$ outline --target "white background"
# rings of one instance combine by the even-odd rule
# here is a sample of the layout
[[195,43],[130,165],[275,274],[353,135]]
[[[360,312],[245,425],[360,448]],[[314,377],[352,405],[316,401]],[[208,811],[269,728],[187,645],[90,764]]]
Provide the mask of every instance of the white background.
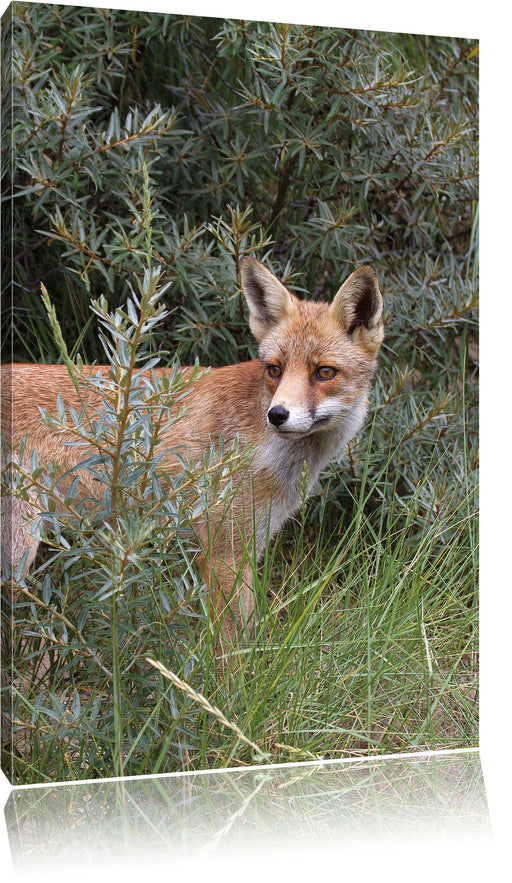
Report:
[[[426,4],[403,0],[387,2],[342,3],[337,0],[315,0],[314,4],[298,0],[209,0],[99,2],[84,0],[83,5],[141,9],[153,11],[319,24],[353,28],[477,37],[480,41],[481,81],[481,320],[482,334],[481,357],[482,390],[481,409],[482,480],[481,611],[481,755],[494,838],[491,844],[478,843],[472,848],[448,841],[369,848],[334,849],[327,854],[264,856],[247,866],[211,860],[202,868],[182,870],[187,881],[227,879],[314,880],[399,881],[435,880],[442,881],[505,880],[512,871],[508,843],[512,836],[510,749],[511,659],[512,532],[511,501],[511,421],[510,362],[512,355],[512,285],[509,277],[511,172],[512,155],[511,122],[512,95],[510,10],[504,0],[470,2],[431,0]],[[0,816],[0,855],[4,881],[12,876],[10,854],[4,823]],[[86,879],[78,866],[74,874],[54,868],[50,879]],[[140,879],[140,868],[119,867],[114,874],[125,880]],[[3,808],[10,790],[5,777],[0,778],[0,803]],[[148,868],[148,877],[165,876],[165,867]],[[94,880],[105,879],[99,867]]]

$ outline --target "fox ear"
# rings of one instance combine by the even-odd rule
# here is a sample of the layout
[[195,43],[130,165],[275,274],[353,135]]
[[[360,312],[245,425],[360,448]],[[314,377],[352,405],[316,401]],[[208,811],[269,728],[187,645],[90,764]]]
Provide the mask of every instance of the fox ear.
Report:
[[371,345],[379,346],[383,338],[382,308],[383,302],[376,274],[371,266],[362,266],[354,271],[340,288],[330,306],[331,313],[341,325],[346,333],[354,338],[355,342]]
[[249,309],[249,323],[251,331],[258,342],[262,340],[270,330],[286,317],[292,314],[294,310],[294,298],[281,282],[267,269],[255,259],[246,257],[242,259],[241,266],[242,287]]

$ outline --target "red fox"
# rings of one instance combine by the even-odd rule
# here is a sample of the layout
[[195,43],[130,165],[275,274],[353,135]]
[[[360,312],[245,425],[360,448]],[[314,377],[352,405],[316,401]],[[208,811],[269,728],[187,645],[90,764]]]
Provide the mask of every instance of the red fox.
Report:
[[[238,438],[241,446],[250,446],[250,466],[236,486],[228,516],[216,529],[215,542],[208,541],[211,525],[197,528],[203,552],[201,564],[217,613],[224,611],[223,633],[231,640],[236,623],[245,627],[251,635],[254,604],[248,549],[261,556],[266,542],[300,506],[302,476],[306,473],[308,494],[323,468],[363,425],[378,352],[383,339],[382,298],[375,272],[369,265],[356,269],[339,289],[331,304],[298,299],[275,276],[254,258],[244,258],[241,264],[242,287],[248,305],[250,329],[259,345],[259,359],[211,370],[197,379],[185,399],[185,414],[167,430],[162,443],[166,450],[164,468],[171,474],[181,469],[172,449],[184,448],[190,461],[200,461],[203,451],[223,438],[228,445]],[[66,431],[54,431],[42,422],[39,407],[55,414],[59,392],[66,408],[82,409],[78,394],[65,366],[16,364],[3,367],[2,430],[5,439],[15,445],[27,437],[26,452],[36,449],[38,465],[46,469],[54,460],[63,470],[76,466],[92,452],[84,447],[66,445]],[[29,500],[4,500],[3,539],[4,553],[14,569],[28,548],[26,568],[32,563],[40,540],[30,523],[42,510],[34,493]],[[86,405],[92,412],[101,405],[97,390],[88,390]],[[86,470],[80,470],[81,492],[91,494],[91,480]]]

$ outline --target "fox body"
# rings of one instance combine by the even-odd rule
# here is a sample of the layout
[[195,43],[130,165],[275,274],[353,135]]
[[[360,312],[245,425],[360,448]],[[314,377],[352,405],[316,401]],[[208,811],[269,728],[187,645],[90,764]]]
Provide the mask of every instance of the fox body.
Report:
[[[267,541],[300,506],[303,464],[307,463],[308,493],[322,469],[360,428],[364,420],[379,347],[383,339],[382,298],[374,269],[364,265],[352,273],[329,304],[298,299],[269,271],[255,259],[244,258],[241,269],[243,291],[249,308],[249,326],[259,345],[259,359],[211,370],[197,379],[185,399],[185,413],[165,431],[163,469],[177,474],[182,468],[173,451],[185,451],[190,462],[199,462],[203,452],[223,439],[226,446],[236,439],[250,450],[249,466],[238,479],[227,516],[219,524],[198,526],[197,532],[203,551],[201,563],[218,612],[227,607],[223,630],[230,638],[237,620],[250,625],[254,606],[247,550],[255,549],[260,556]],[[2,431],[9,444],[18,445],[27,436],[26,451],[37,450],[38,465],[46,469],[54,460],[62,471],[78,466],[92,451],[65,443],[76,439],[63,430],[53,430],[42,422],[39,407],[54,413],[59,392],[65,407],[80,411],[84,402],[91,415],[102,408],[98,391],[86,388],[81,401],[65,366],[19,364],[3,368]],[[40,539],[30,525],[42,510],[36,494],[31,491],[30,500],[3,500],[3,547],[14,568],[28,548],[26,567],[32,563]],[[82,495],[94,494],[93,479],[87,470],[79,470]]]

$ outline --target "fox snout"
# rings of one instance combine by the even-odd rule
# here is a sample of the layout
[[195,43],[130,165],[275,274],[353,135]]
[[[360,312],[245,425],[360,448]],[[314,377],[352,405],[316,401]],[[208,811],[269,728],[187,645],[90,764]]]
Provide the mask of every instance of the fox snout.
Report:
[[267,412],[267,422],[270,428],[279,435],[286,436],[294,436],[306,434],[310,431],[314,423],[314,419],[310,413],[304,409],[298,406],[287,406],[287,404],[281,402],[271,406]]
[[271,406],[267,412],[267,422],[270,428],[279,435],[294,437],[308,434],[324,426],[330,421],[333,414],[328,401],[311,411],[295,405],[288,408],[286,404],[281,403]]

